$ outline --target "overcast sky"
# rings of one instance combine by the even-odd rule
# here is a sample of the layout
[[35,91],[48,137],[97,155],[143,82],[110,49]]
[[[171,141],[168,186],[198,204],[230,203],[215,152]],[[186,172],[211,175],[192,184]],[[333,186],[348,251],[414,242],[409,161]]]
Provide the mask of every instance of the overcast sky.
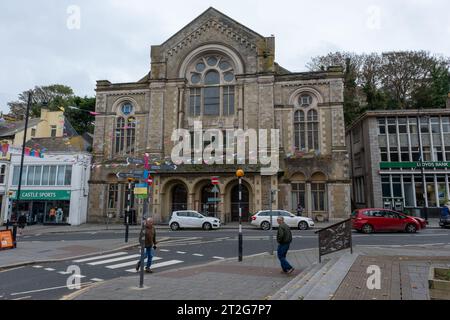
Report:
[[[242,0],[211,1],[201,0],[160,1],[144,0],[0,0],[0,111],[7,111],[6,102],[16,99],[18,93],[38,85],[45,85],[58,83],[71,86],[77,95],[94,96],[95,80],[105,79],[115,82],[137,81],[148,72],[150,64],[150,46],[160,44],[208,8],[212,6],[264,36],[276,35],[276,61],[291,71],[306,71],[305,65],[311,57],[339,50],[362,52],[396,50],[421,49],[450,56],[450,4],[448,0],[339,0],[254,1]],[[79,29],[76,19],[76,11],[72,11],[71,4],[80,10]]]

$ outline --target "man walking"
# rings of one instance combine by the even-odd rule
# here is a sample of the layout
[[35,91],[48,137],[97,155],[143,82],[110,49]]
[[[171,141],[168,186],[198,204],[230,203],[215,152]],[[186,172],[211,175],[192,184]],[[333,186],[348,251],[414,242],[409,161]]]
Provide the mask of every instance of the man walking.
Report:
[[305,209],[301,206],[300,202],[297,207],[297,216],[302,216],[302,214],[304,210]]
[[289,263],[286,259],[287,253],[289,249],[290,245],[292,241],[292,234],[290,229],[288,225],[284,222],[284,218],[280,215],[277,219],[278,225],[279,225],[277,235],[277,242],[279,243],[277,251],[278,257],[280,261],[281,267],[284,273],[290,274],[295,270]]
[[[145,248],[144,259],[147,258],[146,269],[144,270],[148,273],[152,273],[154,272],[150,269],[152,262],[153,255],[153,251],[154,249],[155,251],[157,242],[156,241],[156,230],[153,223],[153,219],[149,217],[146,221],[145,226],[145,244],[144,242]],[[136,267],[136,271],[139,271],[140,267],[140,261],[139,261]]]

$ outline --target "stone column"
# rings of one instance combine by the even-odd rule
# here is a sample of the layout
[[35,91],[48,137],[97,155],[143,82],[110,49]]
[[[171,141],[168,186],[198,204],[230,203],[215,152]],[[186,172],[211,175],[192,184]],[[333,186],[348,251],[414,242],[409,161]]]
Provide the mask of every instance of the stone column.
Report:
[[311,183],[307,182],[309,183],[306,183],[306,191],[305,197],[307,204],[306,210],[307,212],[307,216],[311,218],[313,218],[312,215],[312,200],[311,187]]

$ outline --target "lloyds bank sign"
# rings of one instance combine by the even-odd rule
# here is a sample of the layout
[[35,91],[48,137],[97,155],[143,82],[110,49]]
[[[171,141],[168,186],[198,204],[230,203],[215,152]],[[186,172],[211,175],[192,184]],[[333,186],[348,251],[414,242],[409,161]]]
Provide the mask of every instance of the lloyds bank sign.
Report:
[[380,165],[380,169],[393,169],[406,168],[413,169],[417,168],[442,169],[450,168],[450,162],[381,162]]

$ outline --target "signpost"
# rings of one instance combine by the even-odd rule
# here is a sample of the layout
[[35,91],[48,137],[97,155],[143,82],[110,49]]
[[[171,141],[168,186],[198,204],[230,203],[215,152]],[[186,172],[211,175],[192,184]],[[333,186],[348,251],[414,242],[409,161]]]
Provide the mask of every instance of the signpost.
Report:
[[217,195],[219,191],[219,188],[217,187],[220,183],[219,181],[219,177],[212,177],[211,180],[211,182],[214,186],[212,190],[212,191],[214,194],[214,198],[210,199],[212,199],[207,201],[209,202],[213,202],[214,204],[214,215],[217,219],[217,203],[220,202],[220,199],[218,199]]

